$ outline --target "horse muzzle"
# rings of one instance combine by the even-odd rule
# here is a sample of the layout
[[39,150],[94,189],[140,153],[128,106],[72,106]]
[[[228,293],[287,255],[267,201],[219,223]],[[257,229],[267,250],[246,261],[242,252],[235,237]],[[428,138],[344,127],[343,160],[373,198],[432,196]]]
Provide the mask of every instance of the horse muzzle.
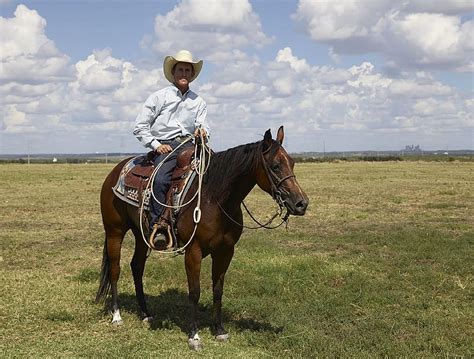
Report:
[[283,201],[289,213],[289,214],[297,216],[303,216],[305,213],[309,203],[309,199],[305,196],[299,196],[295,199],[291,198],[293,196],[289,196],[289,198],[288,199],[284,199]]

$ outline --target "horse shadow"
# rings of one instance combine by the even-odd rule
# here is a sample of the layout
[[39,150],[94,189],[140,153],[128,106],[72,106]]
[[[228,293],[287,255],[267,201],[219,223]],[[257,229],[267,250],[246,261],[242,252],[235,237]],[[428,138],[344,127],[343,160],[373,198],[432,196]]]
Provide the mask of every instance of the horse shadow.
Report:
[[[153,317],[149,327],[152,330],[162,330],[171,329],[176,326],[184,333],[188,333],[190,328],[190,307],[187,293],[176,289],[169,289],[156,296],[152,295],[146,295],[147,305],[150,313]],[[261,321],[248,318],[242,319],[236,319],[224,309],[222,311],[224,325],[231,325],[236,327],[239,331],[243,331],[247,330],[259,332],[267,332],[277,334],[283,332],[283,327],[277,327],[265,321]],[[197,320],[201,329],[208,328],[212,328],[212,304],[208,305],[198,304]],[[118,296],[120,307],[125,310],[140,316],[139,307],[135,295],[123,293]]]

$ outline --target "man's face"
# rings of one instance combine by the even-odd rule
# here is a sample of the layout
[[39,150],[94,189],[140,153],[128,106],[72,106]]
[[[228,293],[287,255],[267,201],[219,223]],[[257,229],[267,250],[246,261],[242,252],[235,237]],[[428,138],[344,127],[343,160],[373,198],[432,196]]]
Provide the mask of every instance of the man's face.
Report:
[[193,66],[189,63],[178,62],[174,68],[173,77],[174,75],[175,84],[179,86],[180,87],[187,87],[189,84],[189,80],[192,78],[193,74]]

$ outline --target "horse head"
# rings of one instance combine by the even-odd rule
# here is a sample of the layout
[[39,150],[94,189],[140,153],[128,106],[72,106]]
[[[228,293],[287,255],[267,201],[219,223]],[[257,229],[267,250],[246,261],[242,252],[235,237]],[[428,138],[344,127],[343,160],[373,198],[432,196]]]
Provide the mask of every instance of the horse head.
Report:
[[294,161],[288,154],[282,146],[284,135],[284,130],[282,125],[278,131],[276,140],[272,139],[271,130],[267,130],[261,143],[262,156],[261,164],[257,170],[257,184],[265,191],[270,194],[279,205],[284,206],[288,210],[289,214],[301,216],[305,214],[309,201],[307,196],[300,186],[296,179],[294,172]]

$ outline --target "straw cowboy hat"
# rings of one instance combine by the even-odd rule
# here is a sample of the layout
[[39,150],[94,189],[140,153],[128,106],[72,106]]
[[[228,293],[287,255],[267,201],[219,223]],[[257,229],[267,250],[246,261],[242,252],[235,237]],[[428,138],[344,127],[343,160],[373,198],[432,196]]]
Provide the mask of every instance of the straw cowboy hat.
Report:
[[181,50],[174,56],[166,56],[164,60],[163,70],[166,78],[169,82],[174,83],[174,77],[172,72],[173,68],[178,62],[182,62],[189,63],[193,66],[194,70],[194,74],[192,78],[188,81],[191,82],[196,79],[200,72],[202,68],[203,62],[202,60],[199,61],[193,60],[192,53],[186,50]]

